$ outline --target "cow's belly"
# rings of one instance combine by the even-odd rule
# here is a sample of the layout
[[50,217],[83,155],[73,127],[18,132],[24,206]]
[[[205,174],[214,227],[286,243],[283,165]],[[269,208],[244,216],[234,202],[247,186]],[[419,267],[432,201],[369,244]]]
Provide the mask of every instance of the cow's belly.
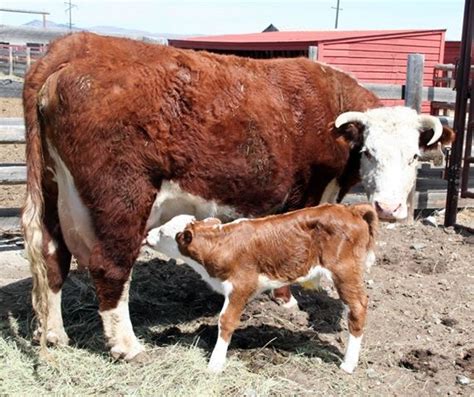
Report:
[[215,217],[225,221],[236,219],[242,216],[232,207],[218,204],[212,200],[207,200],[199,196],[194,195],[182,190],[177,183],[170,181],[163,181],[160,190],[157,195],[147,221],[147,231],[164,224],[174,217],[181,214],[187,214],[195,216],[199,220],[208,217]]
[[96,241],[89,212],[87,208],[82,201],[76,187],[71,173],[56,151],[50,144],[48,149],[55,162],[55,174],[58,187],[58,213],[63,237],[68,248],[71,254],[75,256],[81,266],[85,267],[89,266],[89,260],[92,249]]

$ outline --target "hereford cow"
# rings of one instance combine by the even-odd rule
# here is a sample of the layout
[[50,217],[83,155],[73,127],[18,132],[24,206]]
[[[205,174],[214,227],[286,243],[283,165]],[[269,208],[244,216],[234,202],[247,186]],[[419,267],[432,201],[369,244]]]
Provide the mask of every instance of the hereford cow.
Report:
[[143,350],[133,331],[128,312],[128,291],[132,268],[147,230],[164,223],[176,215],[186,213],[195,215],[198,219],[211,216],[225,220],[283,212],[341,198],[361,178],[380,215],[399,219],[406,215],[405,199],[415,177],[416,158],[419,152],[449,138],[449,134],[434,117],[417,115],[414,111],[402,108],[374,109],[380,106],[379,100],[349,76],[326,65],[303,59],[261,61],[189,51],[85,33],[77,33],[58,40],[51,45],[46,55],[30,68],[24,83],[24,106],[27,148],[27,196],[22,217],[26,245],[33,276],[33,305],[37,315],[42,343],[68,343],[61,316],[61,289],[70,267],[71,254],[89,270],[95,285],[107,343],[113,356],[131,360]]
[[[343,362],[340,367],[347,372],[352,373],[358,362],[368,301],[363,282],[363,271],[365,263],[374,261],[374,236],[377,226],[377,216],[373,207],[367,204],[348,206],[332,204],[298,210],[284,214],[254,219],[243,219],[222,225],[215,217],[196,222],[192,215],[179,215],[164,225],[151,231],[147,240],[155,249],[164,246],[168,249],[174,247],[173,257],[180,257],[201,275],[212,288],[226,297],[218,322],[218,338],[209,363],[209,370],[219,372],[223,370],[228,346],[246,303],[253,297],[266,290],[291,284],[314,282],[317,286],[322,275],[333,281],[341,299],[348,308],[349,337]],[[177,245],[173,244],[176,237]]]

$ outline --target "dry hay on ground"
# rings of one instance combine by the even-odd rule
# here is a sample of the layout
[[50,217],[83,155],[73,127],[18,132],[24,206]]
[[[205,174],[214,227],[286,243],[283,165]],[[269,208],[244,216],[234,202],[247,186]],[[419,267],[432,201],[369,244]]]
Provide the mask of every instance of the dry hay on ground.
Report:
[[[89,394],[232,395],[400,395],[472,395],[474,334],[472,319],[474,291],[472,259],[472,236],[463,236],[450,229],[436,228],[417,223],[381,230],[378,247],[378,263],[366,279],[370,300],[367,331],[364,341],[360,365],[352,377],[338,369],[344,348],[346,324],[340,321],[342,306],[332,290],[317,292],[293,288],[302,310],[290,312],[278,306],[265,295],[249,304],[242,319],[242,327],[236,332],[229,351],[230,363],[223,376],[210,376],[205,370],[207,359],[215,341],[217,316],[222,304],[222,297],[213,294],[188,267],[146,256],[136,265],[131,292],[131,316],[138,336],[146,343],[150,356],[149,361],[138,365],[112,361],[105,350],[94,292],[87,274],[75,271],[65,285],[63,306],[66,330],[71,338],[71,348],[51,349],[53,360],[50,364],[36,362],[36,349],[30,346],[30,308],[29,301],[30,279],[23,280],[0,289],[1,308],[0,355],[8,365],[0,367],[0,394],[32,393]],[[463,386],[457,383],[456,376],[469,376],[472,384]]]

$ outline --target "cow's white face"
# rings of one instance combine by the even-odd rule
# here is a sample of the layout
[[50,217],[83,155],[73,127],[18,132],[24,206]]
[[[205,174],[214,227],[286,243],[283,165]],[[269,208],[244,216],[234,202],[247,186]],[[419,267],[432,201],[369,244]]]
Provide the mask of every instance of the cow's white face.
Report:
[[361,162],[360,175],[369,201],[373,203],[381,219],[390,220],[400,220],[407,217],[407,200],[409,193],[415,182],[416,176],[417,159],[423,149],[437,142],[443,133],[443,128],[440,122],[436,117],[425,115],[418,115],[413,109],[402,107],[376,108],[363,113],[350,112],[340,115],[336,121],[336,128],[348,123],[357,123],[363,127],[363,140],[361,144]]

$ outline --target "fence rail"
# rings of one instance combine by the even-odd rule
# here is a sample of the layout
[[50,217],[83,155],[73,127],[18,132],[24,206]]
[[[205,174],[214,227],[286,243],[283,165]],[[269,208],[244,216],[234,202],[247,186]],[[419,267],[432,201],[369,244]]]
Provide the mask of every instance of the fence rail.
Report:
[[29,66],[43,55],[45,51],[45,46],[31,47],[17,45],[19,46],[0,44],[0,72],[11,76],[15,75],[20,77],[24,76]]

